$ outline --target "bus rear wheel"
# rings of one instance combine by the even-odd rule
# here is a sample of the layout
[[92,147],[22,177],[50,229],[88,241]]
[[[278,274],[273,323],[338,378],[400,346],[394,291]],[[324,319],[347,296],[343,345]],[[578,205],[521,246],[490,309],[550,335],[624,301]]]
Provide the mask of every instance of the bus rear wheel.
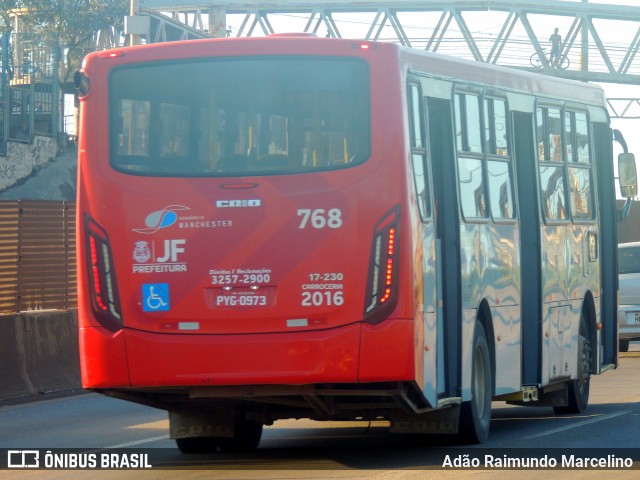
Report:
[[225,453],[241,453],[253,451],[258,447],[261,437],[264,424],[242,418],[236,418],[234,425],[234,437],[193,437],[176,439],[176,444],[181,452],[187,454],[207,454],[214,453],[219,449]]
[[619,340],[619,352],[628,352],[629,350],[630,343],[629,340]]
[[580,325],[578,343],[578,360],[577,365],[578,371],[577,378],[569,382],[568,387],[568,404],[565,406],[552,407],[556,414],[575,414],[584,412],[588,405],[590,385],[591,357],[591,344],[589,338],[586,320],[583,314]]
[[220,437],[191,437],[189,438],[180,438],[175,440],[178,448],[183,454],[204,454],[215,453],[219,446]]
[[220,438],[220,448],[222,452],[229,453],[239,453],[250,452],[256,449],[260,441],[263,429],[263,424],[252,420],[248,420],[242,417],[236,417],[234,425],[234,436],[230,438]]
[[484,326],[478,321],[475,326],[472,359],[471,401],[462,403],[460,413],[460,423],[458,437],[464,443],[483,443],[488,438],[490,426],[492,393],[492,370],[490,353]]

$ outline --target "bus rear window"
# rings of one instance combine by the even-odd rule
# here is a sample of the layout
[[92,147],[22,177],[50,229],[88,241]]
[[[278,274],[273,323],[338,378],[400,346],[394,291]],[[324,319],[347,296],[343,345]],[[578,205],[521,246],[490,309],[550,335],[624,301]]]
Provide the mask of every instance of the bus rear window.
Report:
[[242,176],[295,173],[342,168],[364,162],[368,158],[370,149],[368,68],[364,62],[352,59],[260,57],[250,58],[147,64],[140,66],[119,68],[111,74],[109,87],[111,164],[117,170],[133,174],[153,176]]

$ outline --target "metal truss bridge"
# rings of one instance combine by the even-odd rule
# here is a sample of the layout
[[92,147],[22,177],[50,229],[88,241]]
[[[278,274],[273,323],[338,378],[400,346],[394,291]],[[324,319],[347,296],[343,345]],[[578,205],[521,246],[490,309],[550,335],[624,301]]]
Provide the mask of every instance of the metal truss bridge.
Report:
[[[147,43],[214,36],[256,36],[295,31],[312,32],[322,36],[388,41],[415,48],[457,56],[483,62],[539,71],[546,74],[583,81],[640,85],[640,6],[612,5],[616,0],[478,0],[474,1],[398,0],[334,0],[139,0],[135,16],[148,16],[150,26],[141,39]],[[610,113],[617,118],[640,118],[640,101],[635,98],[610,98]],[[559,60],[552,64],[549,59],[550,37],[556,27],[562,37]]]

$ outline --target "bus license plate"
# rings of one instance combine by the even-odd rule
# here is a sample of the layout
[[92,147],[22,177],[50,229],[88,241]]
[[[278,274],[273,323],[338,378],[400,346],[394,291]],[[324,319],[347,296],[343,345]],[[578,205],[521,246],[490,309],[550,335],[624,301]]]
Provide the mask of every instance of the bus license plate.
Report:
[[267,307],[272,305],[273,291],[273,287],[263,287],[255,291],[243,288],[235,289],[228,291],[221,289],[206,289],[206,295],[207,305],[211,308],[254,308]]
[[635,319],[635,322],[636,324],[640,324],[640,313],[636,312],[634,315]]
[[215,301],[216,307],[263,307],[268,305],[268,297],[265,295],[255,295],[245,294],[231,295],[219,294]]

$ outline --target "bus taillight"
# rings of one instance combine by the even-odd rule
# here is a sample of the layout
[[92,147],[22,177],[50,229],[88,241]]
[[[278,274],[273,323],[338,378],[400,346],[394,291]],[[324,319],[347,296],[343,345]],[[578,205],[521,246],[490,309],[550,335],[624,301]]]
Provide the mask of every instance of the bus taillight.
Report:
[[395,245],[395,236],[396,228],[390,228],[388,233],[387,246],[387,255],[386,270],[384,286],[384,291],[382,296],[379,301],[380,304],[386,303],[390,298],[391,294],[391,290],[393,278],[394,261]]
[[111,331],[116,331],[122,328],[122,321],[112,257],[108,239],[105,231],[91,219],[87,218],[85,223],[87,236],[88,276],[93,310],[97,320],[106,328]]
[[366,290],[364,320],[368,323],[375,324],[380,322],[390,314],[396,303],[396,296],[398,272],[398,232],[399,208],[394,208],[378,222],[375,228]]

